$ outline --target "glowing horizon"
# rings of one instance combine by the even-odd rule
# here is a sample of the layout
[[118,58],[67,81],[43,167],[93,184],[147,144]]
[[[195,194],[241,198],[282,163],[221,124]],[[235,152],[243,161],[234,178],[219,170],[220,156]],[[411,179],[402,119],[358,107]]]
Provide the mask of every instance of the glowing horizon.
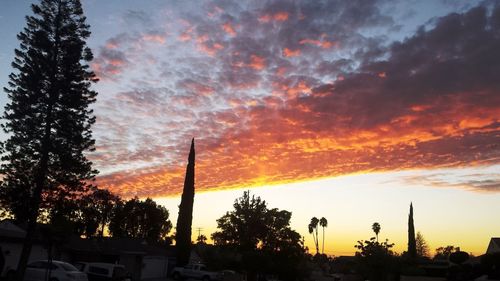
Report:
[[[492,173],[500,168],[496,165],[485,170],[477,169],[445,169],[376,173],[344,176],[310,182],[215,191],[196,192],[194,208],[193,234],[192,239],[196,241],[198,227],[203,228],[202,233],[210,239],[210,234],[216,230],[216,219],[233,209],[234,200],[247,190],[265,200],[270,208],[277,208],[292,211],[291,227],[304,236],[310,253],[315,252],[311,236],[307,231],[307,226],[312,216],[328,218],[328,226],[325,231],[325,253],[332,255],[353,255],[356,250],[354,246],[358,240],[366,240],[374,236],[370,226],[374,222],[379,222],[382,227],[380,240],[386,239],[395,244],[394,250],[401,254],[407,247],[407,224],[410,201],[414,206],[415,231],[421,231],[429,246],[432,254],[437,247],[453,245],[477,256],[485,253],[490,238],[500,235],[500,226],[491,224],[491,216],[500,211],[500,193],[488,194],[475,191],[458,181],[453,184],[445,185],[447,178],[451,178],[465,176],[469,173],[480,173],[499,178]],[[170,212],[172,221],[176,221],[176,211],[181,197],[172,196],[154,198],[158,203],[166,206]],[[418,183],[414,181],[415,174],[433,180],[426,183]],[[393,206],[388,206],[385,201],[378,202],[376,198],[389,198]],[[315,204],[299,205],[305,200],[319,202]],[[325,195],[331,196],[332,203],[328,204]],[[462,207],[461,202],[469,202],[468,208]],[[455,191],[451,198],[449,193],[450,189]],[[458,222],[470,227],[462,228]],[[359,196],[366,193],[365,199]],[[433,200],[426,199],[430,195]],[[469,210],[475,210],[472,215]]]

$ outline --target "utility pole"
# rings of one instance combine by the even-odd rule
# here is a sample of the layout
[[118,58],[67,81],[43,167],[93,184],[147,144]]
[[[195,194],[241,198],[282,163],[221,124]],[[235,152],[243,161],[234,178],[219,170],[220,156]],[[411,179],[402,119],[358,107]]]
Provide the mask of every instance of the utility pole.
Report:
[[204,229],[200,227],[197,227],[196,229],[198,232],[198,236],[196,237],[200,237],[201,235],[201,231]]

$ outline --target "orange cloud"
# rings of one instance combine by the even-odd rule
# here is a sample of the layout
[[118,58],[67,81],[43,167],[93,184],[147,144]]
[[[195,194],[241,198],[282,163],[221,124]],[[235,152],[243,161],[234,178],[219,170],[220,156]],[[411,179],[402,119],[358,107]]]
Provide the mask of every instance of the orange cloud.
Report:
[[233,27],[230,23],[226,23],[224,24],[223,24],[222,28],[225,32],[231,36],[236,36],[236,33]]
[[301,53],[302,52],[298,49],[296,50],[292,50],[288,48],[284,48],[283,51],[283,56],[288,57],[295,57],[300,55]]
[[307,44],[311,44],[320,47],[324,49],[328,49],[337,45],[337,43],[332,41],[322,40],[306,39],[302,39],[304,40],[299,41],[299,44],[303,44],[301,45]]
[[198,36],[196,40],[197,44],[197,49],[210,56],[214,56],[217,52],[225,48],[224,47],[221,43],[215,42],[209,42],[209,38],[207,34],[203,34],[203,35]]
[[144,34],[142,38],[144,41],[157,43],[162,44],[164,44],[166,41],[166,37],[162,35],[156,34]]
[[287,21],[289,18],[289,14],[290,13],[282,11],[284,12],[279,12],[272,14],[265,14],[259,17],[258,20],[261,22],[267,23],[271,21],[271,20],[283,22],[283,21]]
[[273,17],[275,19],[273,20],[280,21],[284,21],[288,20],[289,16],[288,12],[277,12],[279,13],[275,13]]
[[107,42],[105,46],[106,48],[110,49],[114,49],[118,48],[118,45],[114,43],[110,42]]

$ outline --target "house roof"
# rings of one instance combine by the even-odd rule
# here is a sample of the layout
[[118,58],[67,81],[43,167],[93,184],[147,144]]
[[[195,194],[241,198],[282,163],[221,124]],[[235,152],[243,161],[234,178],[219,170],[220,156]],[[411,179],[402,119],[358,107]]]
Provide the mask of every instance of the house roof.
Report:
[[491,237],[491,242],[495,243],[499,248],[500,246],[500,237],[493,237],[492,239]]
[[135,238],[127,238],[107,237],[87,239],[83,239],[73,235],[65,247],[69,250],[72,250],[82,252],[91,252],[107,254],[127,254],[150,255],[175,256],[175,250],[173,246],[166,245],[158,243],[148,243],[145,239]]

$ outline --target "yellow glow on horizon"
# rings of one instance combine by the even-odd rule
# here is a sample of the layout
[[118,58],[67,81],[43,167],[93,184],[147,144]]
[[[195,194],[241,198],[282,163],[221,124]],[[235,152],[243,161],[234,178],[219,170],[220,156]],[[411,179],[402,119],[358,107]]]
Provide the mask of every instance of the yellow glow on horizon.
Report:
[[[436,171],[421,170],[350,175],[314,181],[308,181],[250,188],[240,188],[196,193],[193,217],[193,241],[198,236],[197,227],[203,228],[202,233],[210,239],[210,234],[216,230],[216,220],[229,211],[233,210],[234,200],[242,195],[244,190],[249,190],[253,194],[259,196],[268,203],[268,207],[288,210],[292,212],[291,226],[305,237],[306,245],[311,253],[315,253],[312,237],[307,230],[307,226],[312,216],[328,218],[328,226],[325,230],[325,253],[331,255],[353,255],[356,250],[354,246],[358,240],[365,240],[375,236],[370,227],[374,221],[381,224],[380,240],[388,239],[395,244],[394,250],[400,254],[407,248],[407,224],[410,201],[414,206],[415,230],[421,232],[428,243],[432,254],[436,247],[451,245],[458,246],[464,251],[479,255],[484,253],[491,237],[500,237],[500,225],[492,223],[500,210],[500,193],[472,192],[463,188],[438,186],[422,182],[409,181],[408,178],[431,173],[466,173],[473,174],[477,170],[461,169],[441,169]],[[175,226],[180,196],[155,198],[158,203],[164,205],[170,212],[172,222]],[[493,166],[473,169],[486,169],[485,174],[498,168]],[[322,229],[319,227],[320,251],[322,247]]]

